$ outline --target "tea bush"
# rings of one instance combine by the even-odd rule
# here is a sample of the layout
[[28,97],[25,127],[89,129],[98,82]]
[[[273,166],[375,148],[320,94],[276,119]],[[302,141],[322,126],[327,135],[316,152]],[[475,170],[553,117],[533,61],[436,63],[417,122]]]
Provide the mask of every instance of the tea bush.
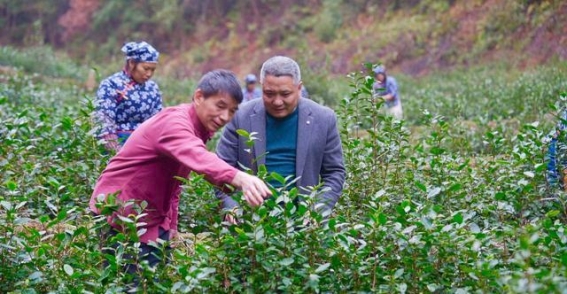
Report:
[[[564,104],[559,87],[566,88],[560,74],[561,66],[540,68],[507,81],[498,73],[487,71],[478,76],[470,72],[462,76],[460,72],[418,80],[413,90],[409,80],[403,82],[409,93],[403,105],[409,120],[396,121],[384,114],[382,105],[371,98],[370,91],[373,79],[364,72],[349,74],[350,93],[338,94],[343,98],[335,108],[339,117],[347,174],[345,190],[333,214],[326,218],[311,207],[319,192],[316,188],[296,206],[292,201],[297,195],[297,189],[274,191],[277,196],[257,208],[250,208],[236,195],[241,204],[240,225],[225,225],[211,186],[196,174],[185,180],[180,209],[180,230],[185,237],[172,251],[171,262],[156,269],[141,268],[140,292],[152,293],[222,292],[400,293],[563,293],[567,287],[567,238],[565,230],[567,194],[548,186],[545,179],[544,142],[554,120],[543,115]],[[92,95],[64,80],[18,72],[1,76],[0,93],[0,259],[0,293],[119,293],[126,290],[130,278],[123,269],[125,255],[137,249],[137,219],[122,220],[132,229],[113,238],[119,245],[114,255],[100,251],[101,232],[109,229],[103,218],[92,217],[86,209],[94,183],[110,157],[102,154],[91,132]],[[474,124],[464,125],[461,120],[471,120]],[[278,175],[262,175],[281,180]]]
[[64,56],[60,56],[49,47],[45,46],[39,46],[22,50],[11,47],[4,46],[0,46],[0,66],[9,66],[19,68],[29,73],[36,73],[51,77],[64,78],[80,78],[85,76],[87,70],[79,66],[69,58]]

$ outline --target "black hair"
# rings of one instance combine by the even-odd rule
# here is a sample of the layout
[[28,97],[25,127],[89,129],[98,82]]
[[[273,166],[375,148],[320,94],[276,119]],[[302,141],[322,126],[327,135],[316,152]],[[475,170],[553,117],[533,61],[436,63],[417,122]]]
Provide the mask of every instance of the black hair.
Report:
[[225,93],[229,95],[239,103],[241,103],[243,99],[242,91],[238,80],[234,73],[230,71],[222,69],[218,69],[209,72],[204,75],[198,83],[197,88],[201,90],[205,99],[209,97],[221,93]]

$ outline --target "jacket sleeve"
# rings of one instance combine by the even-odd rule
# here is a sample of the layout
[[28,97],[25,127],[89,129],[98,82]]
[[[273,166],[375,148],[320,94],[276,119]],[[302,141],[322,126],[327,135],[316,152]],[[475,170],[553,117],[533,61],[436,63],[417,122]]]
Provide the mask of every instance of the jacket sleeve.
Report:
[[317,201],[319,211],[326,210],[330,212],[336,204],[342,192],[345,179],[345,168],[344,166],[342,144],[337,127],[337,120],[334,112],[329,118],[327,132],[327,137],[320,174],[323,182],[323,188],[328,188],[328,190],[321,195]]
[[97,97],[95,101],[95,106],[94,119],[96,123],[100,128],[97,133],[99,137],[103,137],[104,135],[115,134],[117,129],[116,118],[116,113],[117,101],[116,96],[117,94],[115,85],[108,79],[102,81],[97,91]]
[[237,173],[237,169],[231,166],[222,160],[214,153],[208,151],[204,142],[194,134],[194,130],[180,118],[171,118],[172,121],[163,127],[157,141],[157,148],[160,153],[175,159],[185,166],[198,173],[204,175],[206,180],[217,186],[221,186],[224,184],[230,184]]
[[[238,118],[235,116],[225,127],[220,139],[217,144],[216,151],[217,155],[224,161],[228,164],[238,169],[238,157],[239,139],[238,135],[236,131],[238,128]],[[217,189],[215,192],[218,199],[221,200],[221,208],[229,210],[239,205],[232,197],[223,191]]]
[[156,105],[152,108],[153,112],[151,115],[152,116],[156,114],[163,109],[163,105],[162,94],[157,83],[154,83],[155,90],[154,88],[154,90],[156,94]]
[[394,96],[394,97],[398,97],[398,86],[396,80],[392,77],[388,78],[390,79],[388,83],[387,84],[387,94],[390,94]]

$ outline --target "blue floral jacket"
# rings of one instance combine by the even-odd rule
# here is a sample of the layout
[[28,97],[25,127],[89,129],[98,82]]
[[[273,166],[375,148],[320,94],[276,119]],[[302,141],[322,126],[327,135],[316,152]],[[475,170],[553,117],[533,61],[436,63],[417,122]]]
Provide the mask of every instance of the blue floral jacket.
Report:
[[95,102],[95,120],[99,127],[97,134],[100,137],[110,134],[116,134],[120,132],[132,132],[142,123],[157,113],[162,109],[162,96],[158,86],[154,81],[150,80],[142,84],[138,84],[128,75],[123,71],[114,74],[101,82],[97,92],[97,98]]

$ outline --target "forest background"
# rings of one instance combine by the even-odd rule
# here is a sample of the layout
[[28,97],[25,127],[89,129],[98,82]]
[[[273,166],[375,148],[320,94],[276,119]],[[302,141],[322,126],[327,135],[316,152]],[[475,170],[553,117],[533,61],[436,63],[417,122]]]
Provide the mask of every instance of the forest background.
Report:
[[513,0],[480,0],[466,1],[444,0],[403,1],[399,0],[353,0],[301,0],[297,1],[251,0],[240,1],[218,0],[205,1],[191,0],[145,0],[133,1],[111,0],[75,0],[19,1],[1,0],[0,5],[0,44],[17,48],[43,46],[51,47],[56,54],[64,54],[77,63],[98,69],[103,76],[119,69],[123,59],[120,48],[123,43],[134,40],[146,40],[161,51],[160,68],[156,77],[169,77],[177,79],[197,78],[207,71],[216,68],[228,68],[242,77],[248,73],[257,73],[263,61],[276,54],[288,55],[299,61],[304,73],[304,82],[317,99],[333,105],[343,97],[337,97],[334,80],[361,69],[363,63],[384,63],[390,73],[418,77],[459,68],[482,66],[497,66],[522,70],[567,59],[567,3],[563,1]]

